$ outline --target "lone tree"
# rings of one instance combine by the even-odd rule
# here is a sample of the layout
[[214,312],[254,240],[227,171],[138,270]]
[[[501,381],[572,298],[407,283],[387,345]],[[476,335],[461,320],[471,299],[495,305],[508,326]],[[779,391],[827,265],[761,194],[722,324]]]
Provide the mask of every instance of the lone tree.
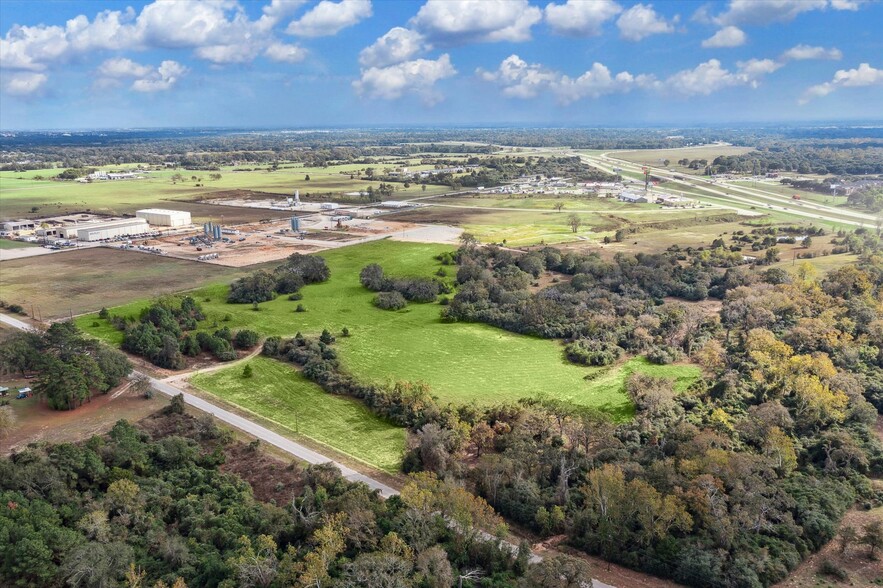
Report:
[[570,227],[573,233],[578,232],[579,228],[582,226],[583,222],[582,220],[577,214],[573,213],[567,217],[567,223]]
[[554,206],[554,207],[559,213],[564,207],[564,203],[560,202],[556,202]]
[[479,242],[475,235],[471,233],[465,232],[460,235],[459,240],[461,245],[464,249],[469,250],[473,249]]

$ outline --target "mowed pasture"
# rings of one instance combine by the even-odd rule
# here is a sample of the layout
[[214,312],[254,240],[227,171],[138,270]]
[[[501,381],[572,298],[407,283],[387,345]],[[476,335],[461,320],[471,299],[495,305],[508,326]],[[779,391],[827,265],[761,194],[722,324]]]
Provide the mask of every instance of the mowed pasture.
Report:
[[0,262],[0,291],[5,302],[21,304],[30,314],[32,306],[44,320],[90,312],[144,298],[194,288],[220,280],[228,280],[243,274],[244,270],[135,252],[96,247],[92,248],[57,252],[37,258],[25,258]]
[[[716,216],[728,211],[719,209],[671,209],[652,204],[628,204],[597,198],[569,199],[565,202],[571,206],[558,211],[535,206],[531,199],[489,201],[488,199],[463,197],[429,200],[430,205],[393,214],[389,218],[405,222],[454,224],[473,234],[483,243],[504,243],[510,246],[526,246],[542,244],[564,244],[586,242],[596,243],[605,236],[613,236],[616,229],[627,226],[659,222],[680,222],[685,227],[703,223],[705,217]],[[569,223],[569,214],[577,214],[583,223],[575,233]],[[497,208],[496,203],[504,205]]]
[[370,465],[391,473],[398,471],[405,448],[406,435],[405,430],[372,414],[364,404],[356,400],[327,393],[317,385],[305,379],[298,370],[282,362],[262,357],[257,357],[248,361],[254,371],[251,378],[242,377],[243,365],[236,365],[222,370],[196,375],[190,380],[193,385],[239,407],[272,421],[290,433],[303,436],[329,446],[342,453]]
[[703,145],[705,146],[667,149],[657,149],[618,151],[611,151],[607,152],[609,156],[638,164],[654,167],[661,167],[666,159],[670,162],[668,168],[675,170],[681,170],[687,173],[703,173],[705,169],[694,170],[678,165],[678,161],[686,158],[690,160],[699,159],[705,159],[710,163],[719,156],[727,156],[740,155],[751,152],[755,148],[729,145]]
[[564,212],[536,210],[491,210],[478,208],[429,206],[390,215],[391,219],[404,222],[452,224],[461,227],[466,231],[472,233],[483,243],[502,242],[512,246],[563,243],[598,237],[591,232],[613,230],[618,224],[596,213],[580,214],[583,224],[577,232],[573,232],[567,221],[568,214]]
[[[457,268],[442,265],[433,258],[451,246],[397,242],[387,240],[322,252],[331,270],[331,280],[303,288],[301,301],[290,301],[286,295],[262,304],[257,312],[250,306],[225,303],[228,287],[225,283],[205,287],[192,293],[206,311],[207,319],[201,327],[210,329],[228,325],[231,329],[250,328],[267,335],[293,336],[296,332],[316,336],[325,328],[337,335],[346,326],[352,335],[335,342],[343,367],[365,382],[388,383],[405,380],[426,382],[441,402],[470,403],[486,406],[531,397],[555,398],[578,405],[606,410],[616,419],[629,418],[633,409],[622,387],[625,375],[591,380],[598,368],[585,368],[565,361],[561,342],[518,335],[483,324],[442,323],[439,303],[411,304],[397,312],[378,310],[372,303],[375,294],[360,286],[358,272],[370,262],[380,263],[390,275],[432,276],[440,268],[446,269],[451,280]],[[94,314],[77,319],[82,329],[113,342],[120,342],[121,334]],[[144,300],[112,310],[114,314],[136,315],[148,302]],[[614,370],[633,369],[648,370],[654,367],[642,364],[624,364]],[[698,370],[693,366],[682,366],[684,378],[697,378]],[[296,305],[303,304],[307,312],[295,312]]]

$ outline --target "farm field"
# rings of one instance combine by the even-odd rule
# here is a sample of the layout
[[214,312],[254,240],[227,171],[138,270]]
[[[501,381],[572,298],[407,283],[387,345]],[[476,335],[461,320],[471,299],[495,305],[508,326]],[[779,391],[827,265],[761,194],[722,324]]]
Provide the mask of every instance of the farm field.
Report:
[[[170,207],[177,201],[194,201],[211,197],[213,193],[229,190],[247,189],[288,195],[298,188],[302,195],[364,190],[369,185],[377,186],[380,180],[350,179],[347,172],[369,167],[365,165],[342,165],[324,168],[284,167],[272,173],[265,168],[234,172],[230,167],[220,169],[221,180],[208,180],[211,172],[167,169],[148,173],[142,180],[97,181],[92,183],[66,182],[32,179],[38,176],[46,178],[59,174],[63,169],[36,170],[25,172],[0,172],[0,191],[3,195],[3,216],[11,218],[29,217],[34,206],[40,216],[86,210],[111,214],[127,214],[144,207]],[[407,189],[400,183],[392,199],[405,199],[449,191],[448,186],[427,186],[425,192],[419,184],[413,184]],[[181,173],[187,179],[173,184],[172,175]],[[127,166],[114,166],[108,169],[121,169]],[[192,177],[203,178],[201,183]]]
[[677,161],[685,158],[692,159],[706,159],[710,164],[716,157],[723,156],[741,155],[753,151],[755,148],[726,145],[706,145],[708,146],[667,149],[657,149],[622,151],[616,151],[608,152],[610,156],[643,165],[660,166],[665,159],[670,160],[669,168],[673,170],[682,170],[688,173],[702,173],[704,170],[691,170],[685,167],[677,165]]
[[191,380],[192,384],[224,400],[269,419],[290,431],[331,447],[362,462],[391,473],[398,472],[405,447],[405,430],[372,414],[365,405],[356,400],[327,393],[317,385],[307,380],[294,368],[282,362],[262,357],[256,357],[247,363],[253,367],[253,377],[242,378],[242,365],[195,376]]
[[435,207],[431,206],[396,213],[388,218],[404,222],[454,224],[475,235],[482,242],[501,242],[505,240],[507,244],[513,246],[562,243],[576,241],[581,237],[589,237],[591,232],[615,229],[616,223],[602,217],[587,213],[580,216],[584,223],[577,234],[573,233],[567,223],[567,216],[566,212],[548,211],[534,211],[526,212],[522,210],[503,211],[462,208]]
[[556,211],[555,205],[563,205],[562,213],[566,213],[570,210],[586,210],[610,212],[616,212],[642,210],[655,211],[661,210],[658,204],[632,204],[621,202],[614,198],[604,198],[593,196],[578,196],[563,194],[559,196],[551,195],[519,195],[489,194],[485,195],[443,196],[427,201],[434,205],[446,205],[459,206]]
[[[258,313],[248,305],[226,304],[227,283],[205,287],[192,293],[207,313],[204,329],[224,325],[234,329],[247,327],[268,335],[292,336],[297,332],[316,336],[324,327],[337,334],[346,326],[352,335],[335,343],[344,367],[361,379],[382,383],[402,380],[427,382],[441,402],[472,402],[484,405],[513,401],[530,396],[545,396],[605,410],[618,419],[630,417],[633,409],[621,386],[629,369],[653,372],[657,367],[641,363],[626,363],[598,380],[588,381],[584,377],[601,370],[566,363],[560,342],[522,336],[482,324],[442,323],[439,304],[409,304],[406,309],[395,312],[379,310],[372,305],[374,294],[361,286],[357,273],[370,262],[379,262],[390,275],[432,275],[442,266],[432,258],[451,246],[395,242],[386,240],[323,252],[331,270],[330,281],[302,288],[303,300],[292,302],[284,296],[262,304]],[[122,335],[94,314],[76,319],[82,329],[117,344]],[[112,310],[113,314],[135,314],[148,302],[144,300]],[[698,377],[698,369],[684,365],[681,376],[686,379]],[[307,312],[293,312],[298,303],[305,305]],[[449,265],[447,274],[452,275],[455,268]]]
[[0,291],[5,302],[21,304],[30,312],[32,304],[43,319],[47,319],[98,311],[102,306],[110,307],[148,296],[161,295],[201,286],[209,282],[232,279],[244,270],[135,252],[98,247],[60,252],[42,256],[38,260],[25,258],[0,262]]

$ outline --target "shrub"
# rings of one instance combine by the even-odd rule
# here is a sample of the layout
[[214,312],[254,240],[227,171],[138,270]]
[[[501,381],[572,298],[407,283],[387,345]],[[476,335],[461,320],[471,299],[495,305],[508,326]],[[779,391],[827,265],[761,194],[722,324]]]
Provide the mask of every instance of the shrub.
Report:
[[381,266],[377,264],[369,264],[362,269],[360,273],[360,281],[363,286],[373,291],[379,291],[384,289],[386,282],[383,270]]
[[646,354],[646,358],[652,363],[660,365],[664,365],[673,363],[681,359],[682,354],[678,349],[668,346],[660,346],[654,348]]
[[236,333],[233,338],[233,344],[236,349],[250,349],[257,345],[259,338],[259,334],[254,331],[245,329],[237,332]]
[[258,303],[272,300],[275,296],[276,281],[271,274],[263,270],[259,270],[250,276],[243,277],[232,283],[228,298],[228,302],[235,303]]
[[609,342],[592,339],[580,339],[565,346],[565,353],[568,360],[574,363],[590,366],[604,366],[612,364],[622,356],[623,349],[617,345]]
[[98,317],[102,319],[107,319],[109,316],[109,312],[106,307],[102,307],[98,314]]
[[819,563],[818,572],[823,575],[829,576],[841,581],[846,581],[849,577],[846,571],[830,560],[828,559],[824,559]]
[[407,302],[402,294],[396,291],[390,292],[382,292],[377,295],[374,300],[374,304],[379,308],[386,310],[399,310],[404,308],[407,306]]
[[293,301],[298,301],[303,299],[303,295],[298,292],[294,292],[296,293],[293,293],[288,296],[288,300]]
[[295,312],[306,312],[306,309],[303,304],[298,304],[295,310]]
[[253,369],[251,365],[252,364],[246,364],[243,369],[242,373],[242,377],[245,378],[252,378],[253,376]]

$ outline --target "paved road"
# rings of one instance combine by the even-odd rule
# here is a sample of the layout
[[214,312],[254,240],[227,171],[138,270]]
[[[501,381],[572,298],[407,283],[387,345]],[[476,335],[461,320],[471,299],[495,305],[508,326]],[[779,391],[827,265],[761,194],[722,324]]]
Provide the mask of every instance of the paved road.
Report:
[[[152,378],[144,374],[148,378],[152,386],[160,392],[169,396],[183,395],[185,403],[212,415],[216,418],[288,453],[311,464],[333,463],[347,480],[357,482],[363,482],[386,498],[397,495],[398,491],[382,483],[356,471],[300,444],[290,440],[264,427],[220,407],[206,400],[188,393],[166,381]],[[20,320],[5,314],[0,314],[0,322],[21,330],[32,330],[32,326]],[[136,371],[132,375],[138,375],[141,373]]]
[[183,395],[185,403],[205,412],[226,423],[233,426],[302,460],[312,464],[320,464],[331,463],[338,468],[346,479],[356,482],[363,482],[386,498],[397,495],[398,491],[376,480],[354,470],[300,444],[290,440],[264,427],[220,407],[204,399],[188,393],[166,381],[153,378],[149,378],[151,385],[160,392],[169,396]]
[[0,322],[17,329],[27,331],[32,330],[35,328],[29,324],[25,322],[8,315],[4,314],[0,314]]
[[[807,201],[803,201],[798,205],[779,194],[765,192],[759,189],[748,188],[727,183],[715,183],[704,178],[684,176],[683,180],[674,179],[674,175],[683,175],[653,168],[653,175],[664,178],[672,183],[686,185],[703,191],[718,198],[756,207],[759,210],[779,210],[792,215],[814,219],[820,219],[835,223],[856,226],[868,226],[874,222],[874,217],[863,213],[838,209]],[[613,166],[635,173],[639,173],[643,166],[613,157],[608,153],[597,156],[573,153],[590,165],[612,173]],[[696,194],[687,197],[697,198]]]

